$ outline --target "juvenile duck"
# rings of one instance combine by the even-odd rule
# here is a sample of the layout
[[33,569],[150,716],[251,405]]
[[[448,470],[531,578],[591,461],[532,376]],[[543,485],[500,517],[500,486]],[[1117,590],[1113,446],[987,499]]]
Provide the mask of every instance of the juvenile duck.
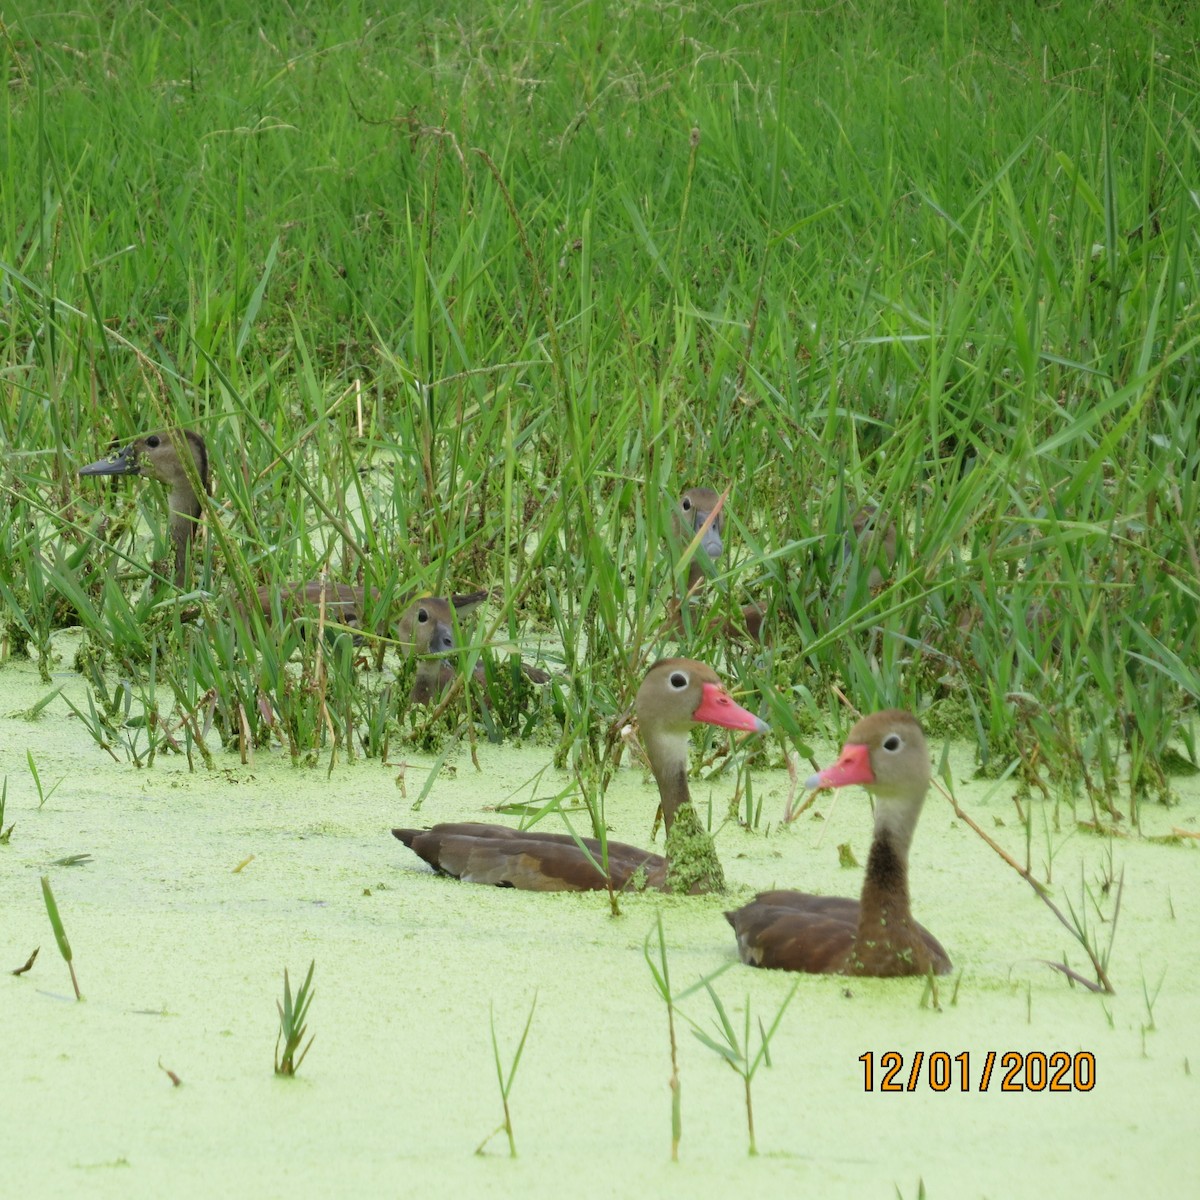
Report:
[[740,956],[749,965],[805,972],[887,977],[948,972],[952,962],[937,939],[912,918],[908,887],[908,858],[910,843],[931,779],[928,748],[921,726],[911,714],[896,709],[867,715],[854,726],[837,762],[806,781],[809,788],[862,784],[875,798],[875,829],[860,900],[833,898],[786,890],[763,892],[751,903],[726,915],[736,934]]
[[[451,653],[462,648],[456,638],[456,620],[461,623],[490,594],[486,589],[445,598],[428,596],[410,600],[403,598],[404,608],[395,624],[395,637],[404,658],[417,657],[417,667],[411,698],[416,703],[429,703],[439,696],[457,674],[458,665],[453,657],[431,658],[426,656]],[[318,610],[323,602],[328,620],[356,628],[363,627],[367,592],[364,587],[328,582],[312,581],[307,583],[288,583],[279,589],[280,612],[286,617],[297,617],[305,612]],[[275,589],[265,586],[257,589],[256,596],[264,617],[269,618],[273,615]],[[475,678],[483,683],[483,664],[476,664]],[[379,591],[371,588],[371,597],[378,603]]]
[[[163,483],[169,490],[170,529],[175,548],[174,584],[182,589],[187,578],[190,549],[199,529],[202,504],[193,482],[198,481],[206,495],[211,490],[207,449],[203,438],[192,430],[172,429],[153,432],[136,438],[115,456],[88,464],[78,470],[81,476],[143,475]],[[191,474],[185,464],[182,455],[186,451],[191,457]]]
[[[672,512],[672,529],[675,541],[681,546],[688,545],[712,518],[701,539],[698,553],[690,561],[688,570],[687,595],[683,601],[673,598],[668,604],[666,629],[677,634],[684,630],[683,605],[703,588],[706,578],[706,567],[724,554],[723,535],[724,513],[720,508],[721,496],[709,487],[692,487],[682,493]],[[764,612],[757,604],[742,606],[740,620],[736,617],[724,621],[724,630],[727,636],[734,638],[745,637],[752,641],[761,641]]]
[[[455,620],[460,625],[491,593],[487,588],[467,593],[455,593],[447,598],[427,596],[409,600],[410,593],[397,602],[406,605],[394,627],[394,634],[404,657],[446,654],[464,648],[455,638]],[[330,619],[357,628],[364,626],[367,590],[361,586],[312,581],[307,583],[287,583],[279,590],[281,613],[293,617],[318,608],[324,591],[325,610]],[[458,663],[453,657],[445,657],[439,661],[419,662],[412,697],[415,702],[426,703],[439,695],[458,673]],[[522,659],[519,664],[520,672],[533,684],[544,684],[552,678],[548,672]],[[270,618],[273,612],[273,589],[261,586],[256,593],[264,617]],[[487,681],[483,662],[477,662],[472,675],[481,685]],[[379,590],[372,588],[371,598],[378,604]],[[391,621],[384,621],[384,628],[391,628]]]
[[[634,886],[682,893],[721,890],[724,882],[709,837],[701,828],[690,799],[687,779],[689,732],[697,722],[752,732],[766,732],[766,724],[733,701],[711,668],[692,659],[664,659],[650,668],[639,690],[635,704],[643,744],[658,786],[666,836],[665,857],[610,839],[607,844],[609,874],[614,891]],[[437,871],[465,881],[540,891],[597,890],[609,887],[608,879],[595,864],[603,861],[601,845],[595,838],[580,838],[589,851],[586,855],[571,835],[517,830],[504,826],[469,822],[439,824],[428,830],[395,829],[391,832]]]
[[[199,480],[206,494],[211,490],[207,448],[202,435],[190,430],[168,429],[136,437],[115,456],[86,465],[78,471],[81,476],[140,475],[155,479],[169,488],[170,529],[175,547],[175,585],[183,589],[187,580],[190,549],[198,529],[203,506],[192,480]],[[395,627],[406,656],[446,653],[460,648],[455,640],[452,610],[463,618],[490,595],[484,590],[449,597],[402,597],[404,608]],[[330,620],[361,627],[367,590],[360,586],[312,581],[288,583],[279,589],[281,612],[292,617],[324,601]],[[449,658],[419,661],[413,695],[413,700],[428,704],[454,676],[457,665]],[[256,589],[257,604],[265,618],[272,617],[275,588],[264,586]],[[190,452],[195,475],[190,474],[180,453],[185,449]],[[526,669],[535,682],[549,678],[535,668]]]
[[672,514],[672,526],[676,539],[681,546],[688,545],[712,517],[711,522],[702,536],[699,549],[704,557],[694,555],[689,565],[688,576],[688,592],[692,592],[702,585],[705,578],[705,558],[711,562],[721,557],[724,551],[723,539],[724,513],[718,510],[721,498],[717,492],[708,487],[691,487],[681,494]]
[[895,563],[897,550],[897,528],[895,522],[888,519],[873,505],[865,504],[854,513],[851,521],[854,538],[847,537],[844,549],[844,560],[848,562],[856,556],[870,565],[868,577],[868,587],[873,590],[883,584],[886,568],[889,572]]

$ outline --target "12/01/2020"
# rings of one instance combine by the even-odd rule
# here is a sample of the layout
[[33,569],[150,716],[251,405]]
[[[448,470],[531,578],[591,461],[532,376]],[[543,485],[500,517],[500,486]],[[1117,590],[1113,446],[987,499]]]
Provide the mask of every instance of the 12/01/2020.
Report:
[[952,1056],[946,1051],[915,1051],[906,1074],[904,1054],[893,1051],[880,1053],[866,1052],[858,1057],[864,1068],[864,1092],[914,1092],[919,1086],[924,1071],[924,1083],[934,1092],[988,1090],[995,1081],[1000,1092],[1090,1092],[1096,1083],[1095,1054],[1087,1051],[1075,1052],[1010,1051],[1002,1053],[992,1050],[985,1053],[977,1081],[972,1072],[970,1052],[964,1051]]

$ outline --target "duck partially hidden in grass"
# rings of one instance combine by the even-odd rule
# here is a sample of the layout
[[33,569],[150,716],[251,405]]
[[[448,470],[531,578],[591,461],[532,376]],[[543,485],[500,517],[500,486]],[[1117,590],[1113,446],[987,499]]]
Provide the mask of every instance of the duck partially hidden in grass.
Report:
[[[409,601],[392,629],[402,656],[416,658],[418,664],[410,699],[415,703],[427,704],[437,700],[459,671],[455,657],[428,657],[440,655],[448,656],[463,648],[456,635],[457,626],[490,594],[486,589],[469,593],[455,594],[448,598],[426,596]],[[327,620],[355,628],[364,627],[368,596],[365,587],[319,581],[305,583],[287,583],[278,589],[280,614],[294,619],[308,611],[316,613],[323,609]],[[272,616],[276,588],[260,587],[256,594],[264,618]],[[484,680],[482,664],[477,664],[474,677],[482,684]],[[535,682],[544,682],[548,676],[538,672],[532,676]],[[380,594],[372,588],[371,597],[377,604]]]
[[645,888],[684,893],[720,891],[725,881],[711,841],[692,806],[687,782],[689,733],[694,724],[704,723],[735,730],[765,732],[768,726],[729,697],[712,668],[689,659],[664,659],[650,668],[637,694],[636,709],[643,745],[659,790],[666,836],[665,857],[613,840],[607,841],[608,878],[600,868],[603,851],[597,838],[580,838],[586,853],[571,835],[516,830],[505,826],[477,823],[444,823],[427,830],[393,829],[393,833],[437,871],[465,881],[539,891],[586,890],[612,889]]
[[714,562],[724,554],[723,532],[724,524],[721,497],[715,490],[707,487],[692,487],[682,493],[672,514],[672,526],[674,534],[682,546],[689,544],[696,536],[700,535],[699,551],[703,554],[695,554],[689,563],[687,582],[689,594],[702,587],[706,579],[705,564]]
[[[687,594],[683,601],[673,597],[668,603],[665,630],[677,634],[685,632],[684,608],[692,598],[702,592],[707,578],[705,567],[724,554],[722,497],[713,489],[700,486],[687,489],[680,496],[672,514],[672,530],[676,541],[684,547],[700,536],[699,546],[688,565]],[[735,616],[721,621],[721,627],[728,637],[762,641],[764,610],[757,605],[751,604],[740,608],[740,618]],[[693,629],[703,627],[708,618],[696,616],[689,621]]]
[[875,831],[859,901],[784,890],[760,893],[752,903],[725,915],[735,930],[741,959],[749,965],[805,972],[887,977],[948,972],[952,963],[939,941],[912,918],[908,887],[908,851],[931,778],[928,748],[919,722],[908,712],[890,710],[866,716],[853,727],[837,762],[806,781],[808,787],[839,787],[858,782],[869,790],[875,798]]
[[[182,590],[188,582],[190,555],[204,508],[195,484],[199,483],[206,495],[211,489],[207,447],[202,435],[190,430],[167,429],[138,436],[112,457],[86,465],[78,471],[81,476],[140,475],[164,484],[169,490],[170,527],[175,549],[174,583]],[[403,654],[420,658],[411,699],[422,704],[434,700],[455,677],[457,665],[452,658],[422,659],[426,655],[448,654],[461,648],[455,635],[456,619],[462,619],[488,597],[486,589],[448,597],[401,597],[393,608],[404,606],[393,628]],[[323,602],[328,620],[362,628],[368,599],[367,590],[360,586],[317,581],[284,583],[281,587],[262,586],[256,590],[257,603],[265,619],[273,616],[277,591],[281,616],[296,617],[307,608],[317,612]],[[549,677],[534,667],[522,667],[534,682],[543,682]],[[191,470],[186,464],[185,454],[191,454]],[[372,589],[371,598],[377,602],[380,594]]]
[[[195,486],[198,482],[206,495],[210,490],[210,476],[207,448],[202,436],[192,430],[172,429],[153,432],[135,438],[114,456],[91,463],[79,469],[80,476],[143,475],[164,484],[169,490],[170,529],[175,549],[174,583],[181,589],[186,585],[191,547],[198,533],[203,504]],[[191,460],[187,467],[185,455]]]
[[865,504],[856,511],[852,518],[853,539],[847,537],[844,549],[844,558],[847,562],[856,557],[862,562],[869,564],[868,588],[873,590],[881,586],[885,578],[885,570],[889,573],[896,561],[897,549],[897,527],[895,521],[888,519],[875,505]]

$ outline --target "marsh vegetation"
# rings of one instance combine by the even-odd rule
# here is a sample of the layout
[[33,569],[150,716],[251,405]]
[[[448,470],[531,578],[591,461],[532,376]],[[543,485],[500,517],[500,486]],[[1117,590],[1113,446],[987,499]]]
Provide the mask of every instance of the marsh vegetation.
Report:
[[[585,803],[584,824],[611,824],[605,796],[630,743],[620,734],[648,664],[675,651],[712,663],[773,734],[733,757],[723,735],[698,742],[702,822],[744,847],[806,836],[813,813],[784,828],[781,774],[840,741],[859,713],[896,705],[917,713],[934,741],[966,747],[934,770],[951,794],[989,780],[969,806],[1016,871],[1051,896],[1097,977],[1144,998],[1140,1038],[1169,1022],[1177,976],[1138,963],[1150,854],[1191,866],[1195,792],[1200,500],[1197,142],[1200,14],[1170,3],[955,6],[853,1],[800,10],[788,5],[471,3],[437,7],[175,5],[87,2],[49,12],[18,4],[0,24],[6,63],[0,201],[0,691],[20,692],[0,747],[0,853],[34,865],[86,846],[42,844],[51,821],[98,779],[227,781],[257,770],[319,776],[330,806],[358,767],[400,783],[389,795],[442,820],[446,781],[500,750],[536,749],[540,761],[503,793],[526,823]],[[152,479],[81,480],[77,470],[154,429],[201,434],[212,491],[197,487],[199,531],[179,563],[165,491]],[[414,671],[386,614],[401,598],[475,592],[489,597],[457,631],[449,690],[414,704]],[[552,1053],[550,992],[536,978],[504,989],[506,1046],[532,991],[542,997],[521,1078],[522,1165],[533,1155],[535,1055]],[[677,496],[695,486],[723,495],[723,550],[681,611],[701,548],[672,536]],[[255,599],[318,578],[360,588],[369,608],[353,627],[320,612],[271,620]],[[684,970],[659,933],[660,997],[667,1002],[720,963]],[[750,1034],[715,998],[725,1060],[753,1074]],[[322,1064],[337,1060],[336,984],[322,982]],[[1083,970],[1051,942],[1043,986],[1065,993]],[[35,734],[42,720],[73,732],[68,764]],[[782,1013],[782,982],[756,982],[755,1013]],[[988,849],[1000,893],[1037,904]],[[946,923],[955,961],[973,962],[969,928]],[[93,940],[84,957],[90,998],[107,977]],[[762,642],[729,636],[752,608],[764,616]],[[74,938],[90,921],[77,890],[63,900]],[[337,977],[331,953],[297,944],[292,962],[321,957],[323,981]],[[764,856],[733,887],[774,883]],[[1137,852],[1144,875],[1124,882],[1122,856]],[[409,794],[404,771],[418,761],[429,769]],[[769,1031],[783,1044],[802,1004]],[[1001,991],[1004,967],[974,964]],[[41,935],[27,925],[18,962]],[[277,980],[278,953],[256,976]]]

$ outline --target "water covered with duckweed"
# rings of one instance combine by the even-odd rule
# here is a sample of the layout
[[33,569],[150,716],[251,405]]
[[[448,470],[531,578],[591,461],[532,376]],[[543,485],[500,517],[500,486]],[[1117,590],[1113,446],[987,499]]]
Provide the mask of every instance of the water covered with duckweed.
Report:
[[[768,1025],[794,978],[738,965],[722,909],[774,884],[855,895],[862,869],[839,866],[839,845],[865,863],[871,829],[864,792],[825,795],[792,826],[723,827],[716,836],[730,890],[726,897],[631,895],[612,918],[606,894],[530,894],[437,878],[389,834],[393,825],[488,816],[546,764],[547,750],[480,746],[478,773],[464,748],[413,812],[433,756],[303,771],[262,752],[249,767],[226,755],[208,772],[162,756],[149,771],[111,760],[57,698],[34,722],[20,716],[48,691],[33,666],[17,661],[0,669],[0,776],[7,775],[11,843],[0,847],[3,1175],[6,1194],[305,1196],[453,1194],[475,1196],[916,1196],[922,1180],[929,1196],[1182,1194],[1195,1176],[1191,1126],[1200,1092],[1200,785],[1184,779],[1177,808],[1145,808],[1142,834],[1110,839],[1078,831],[1065,808],[1033,828],[1032,865],[1107,944],[1119,876],[1125,881],[1110,969],[1116,996],[1094,995],[1043,964],[1064,958],[1086,975],[1085,956],[1027,885],[932,792],[915,840],[911,883],[915,915],[941,939],[955,962],[931,1005],[923,982],[803,977],[753,1085],[759,1158],[749,1160],[740,1079],[678,1020],[683,1122],[679,1164],[671,1165],[668,1021],[644,960],[643,943],[661,913],[676,991],[728,963],[715,985],[740,1037],[746,1002]],[[284,966],[295,986],[314,959],[313,1047],[296,1080],[275,1079],[272,1064]],[[963,805],[1018,859],[1025,836],[1006,788],[970,781],[970,750],[951,754]],[[644,844],[656,805],[653,784],[635,767],[620,770],[608,796],[612,836]],[[509,1161],[501,1120],[489,1011],[507,1067],[535,996],[538,1003],[510,1100],[519,1159]],[[37,882],[50,875],[86,1001],[74,1002]],[[782,812],[789,780],[778,770],[757,775],[764,815]],[[724,812],[734,780],[692,784],[702,812]],[[710,1031],[715,1011],[702,991],[682,1001],[682,1012]],[[1070,1056],[1056,1091],[1045,1085],[1038,1054]],[[31,750],[45,790],[62,781],[40,810],[25,753]],[[62,668],[52,682],[82,705],[83,682]],[[885,1093],[883,1054],[903,1056]],[[27,975],[10,975],[39,944],[42,953]],[[1005,1053],[1024,1056],[1003,1090]],[[52,865],[72,854],[91,855],[85,866]],[[865,1054],[874,1055],[872,1089],[864,1088]],[[980,1086],[991,1051],[997,1054],[987,1091]]]

